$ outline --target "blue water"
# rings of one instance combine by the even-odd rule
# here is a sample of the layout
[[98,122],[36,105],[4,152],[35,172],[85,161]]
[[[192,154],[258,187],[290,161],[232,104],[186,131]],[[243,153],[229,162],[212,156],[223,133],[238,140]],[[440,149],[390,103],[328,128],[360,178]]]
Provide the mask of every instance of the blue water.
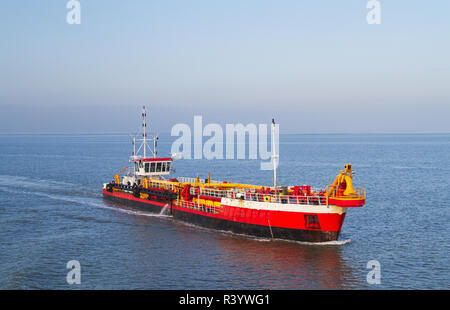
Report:
[[[448,289],[450,281],[449,267],[450,135],[281,135],[279,184],[310,184],[317,187],[325,187],[347,163],[353,163],[355,172],[354,185],[367,188],[367,204],[362,208],[349,210],[338,242],[323,245],[261,239],[208,230],[178,222],[165,215],[154,215],[106,202],[101,197],[101,183],[112,181],[112,176],[127,164],[131,144],[127,135],[0,135],[0,289],[314,289]],[[212,178],[267,185],[272,184],[272,172],[259,170],[259,160],[182,160],[175,163],[176,175],[194,176],[198,171],[203,178],[210,172]],[[66,281],[66,262],[77,259],[81,265],[81,285],[69,285]],[[369,284],[366,279],[368,271],[366,265],[369,260],[379,260],[381,268],[381,284]],[[163,136],[159,145],[160,155],[168,155],[172,138]]]

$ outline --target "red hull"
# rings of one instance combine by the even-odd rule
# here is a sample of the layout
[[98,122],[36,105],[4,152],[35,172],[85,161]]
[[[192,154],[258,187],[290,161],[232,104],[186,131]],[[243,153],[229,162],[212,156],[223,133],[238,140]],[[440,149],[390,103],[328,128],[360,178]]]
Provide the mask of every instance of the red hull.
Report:
[[309,206],[312,212],[295,212],[276,210],[265,210],[250,208],[231,206],[222,204],[220,208],[220,212],[210,212],[183,207],[160,200],[159,201],[137,198],[130,194],[116,191],[110,192],[103,190],[104,197],[124,203],[157,212],[169,204],[172,215],[176,218],[211,228],[222,230],[229,230],[240,233],[259,236],[317,242],[335,240],[338,238],[345,216],[345,211],[339,213],[325,212],[314,212],[314,208],[320,208],[317,206]]

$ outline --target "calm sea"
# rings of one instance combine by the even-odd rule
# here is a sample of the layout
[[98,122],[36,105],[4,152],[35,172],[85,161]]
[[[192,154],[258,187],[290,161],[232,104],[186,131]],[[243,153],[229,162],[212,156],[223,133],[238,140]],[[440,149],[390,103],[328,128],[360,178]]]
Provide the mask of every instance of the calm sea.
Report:
[[[132,147],[128,135],[0,135],[0,289],[316,289],[450,289],[450,275],[450,211],[450,134],[393,135],[281,135],[279,184],[309,184],[321,188],[331,183],[346,163],[352,163],[355,171],[354,185],[367,188],[368,199],[364,208],[349,209],[339,241],[323,245],[252,238],[204,229],[176,221],[165,215],[151,214],[103,201],[101,194],[102,183],[111,181],[114,174],[126,165]],[[174,163],[175,175],[195,177],[197,171],[203,178],[210,172],[213,179],[272,185],[272,171],[260,171],[258,160],[181,160]],[[81,265],[81,285],[68,285],[66,263],[77,259]],[[381,284],[369,284],[367,263],[373,259],[380,262]],[[169,155],[172,137],[162,137],[159,146],[160,156]]]

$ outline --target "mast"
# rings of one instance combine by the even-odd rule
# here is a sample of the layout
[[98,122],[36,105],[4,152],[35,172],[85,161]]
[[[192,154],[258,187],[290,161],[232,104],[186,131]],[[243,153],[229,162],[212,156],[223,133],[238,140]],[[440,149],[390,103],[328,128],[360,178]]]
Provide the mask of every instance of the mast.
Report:
[[157,156],[157,150],[156,152],[157,147],[157,143],[158,137],[156,134],[153,140],[153,157],[156,158]]
[[[147,148],[149,150],[155,159],[157,156],[157,152],[156,150],[158,137],[156,134],[148,139],[147,138],[147,132],[146,127],[147,129],[146,116],[146,108],[147,107],[143,106],[142,111],[142,139],[136,139],[136,137],[133,137],[133,151],[132,160],[136,160],[140,158],[148,158],[147,157]],[[142,141],[142,142],[137,150],[136,151],[135,145],[136,141]],[[147,144],[147,140],[152,141],[153,141],[153,149],[148,145]],[[139,155],[142,149],[143,153],[143,157]],[[139,137],[139,134],[135,135]]]
[[[130,162],[136,158],[136,138],[134,135],[132,138],[133,151],[132,156]],[[134,176],[136,176],[136,167],[133,163],[133,168]]]
[[146,158],[146,110],[145,106],[143,106],[142,115],[142,119],[143,137],[143,142],[144,148],[143,150],[144,158]]
[[276,192],[277,182],[277,170],[276,172],[277,166],[277,161],[278,155],[276,154],[275,143],[275,122],[273,118],[272,121],[272,132],[271,130],[272,138],[272,160],[273,164],[274,180],[274,189]]

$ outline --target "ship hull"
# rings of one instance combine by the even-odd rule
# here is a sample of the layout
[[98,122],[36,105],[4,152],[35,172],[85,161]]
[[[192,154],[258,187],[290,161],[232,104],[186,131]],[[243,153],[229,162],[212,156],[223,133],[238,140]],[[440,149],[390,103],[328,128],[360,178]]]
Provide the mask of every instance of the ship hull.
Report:
[[[219,214],[213,214],[196,210],[187,209],[162,200],[152,200],[137,198],[130,194],[117,192],[109,192],[103,189],[103,195],[105,199],[135,208],[154,213],[160,213],[166,207],[173,218],[188,223],[211,229],[264,238],[281,239],[308,242],[324,242],[337,240],[339,236],[341,227],[345,216],[345,212],[341,214],[332,214],[325,219],[324,215],[317,215],[310,213],[286,214],[286,218],[298,222],[306,216],[321,216],[322,224],[326,228],[333,228],[329,230],[320,228],[320,225],[314,229],[303,229],[285,221],[283,222],[277,221],[276,218],[280,218],[280,211],[274,211],[271,213],[277,212],[277,217],[267,212],[264,216],[264,221],[260,222],[250,219],[251,216],[247,217],[225,216],[223,213]],[[235,207],[231,206],[223,206],[227,211],[226,213],[232,213]],[[272,224],[267,218],[273,219]]]

